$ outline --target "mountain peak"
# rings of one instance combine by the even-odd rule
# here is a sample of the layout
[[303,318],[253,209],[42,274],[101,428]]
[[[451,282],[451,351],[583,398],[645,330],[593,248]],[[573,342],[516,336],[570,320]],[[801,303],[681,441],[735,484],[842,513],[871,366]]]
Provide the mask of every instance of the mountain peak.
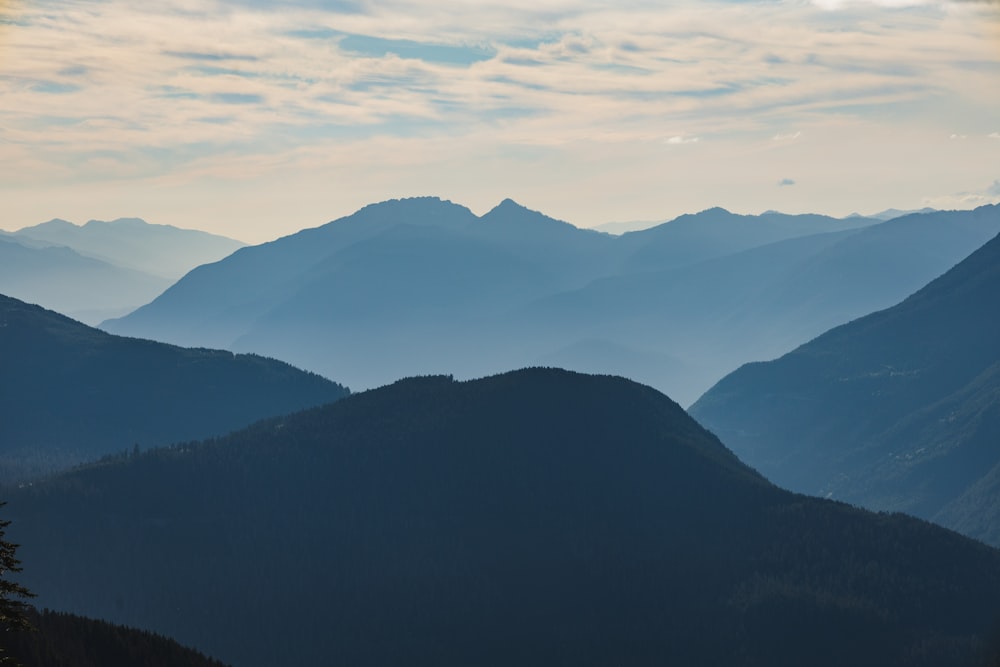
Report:
[[518,224],[541,225],[545,224],[563,227],[575,227],[569,223],[548,216],[540,212],[527,208],[510,198],[506,198],[480,218],[483,222],[509,225]]

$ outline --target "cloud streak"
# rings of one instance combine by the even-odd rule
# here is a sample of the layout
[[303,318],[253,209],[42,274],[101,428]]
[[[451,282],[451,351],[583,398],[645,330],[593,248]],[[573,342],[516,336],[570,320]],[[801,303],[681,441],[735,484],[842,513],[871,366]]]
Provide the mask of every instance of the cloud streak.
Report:
[[[779,182],[782,171],[839,136],[865,136],[903,146],[911,134],[936,132],[946,140],[958,126],[970,137],[996,136],[995,127],[981,127],[1000,102],[994,77],[1000,58],[989,30],[979,30],[993,9],[939,2],[746,3],[681,1],[670,6],[643,1],[614,4],[589,0],[482,2],[390,2],[226,0],[208,3],[178,0],[143,5],[117,0],[81,4],[43,0],[0,11],[1,94],[7,102],[0,111],[0,178],[12,194],[43,183],[52,188],[128,178],[156,187],[208,179],[238,182],[296,170],[341,170],[345,149],[411,166],[445,153],[459,162],[496,156],[497,163],[536,167],[546,173],[571,163],[568,173],[612,159],[655,168],[657,157],[647,146],[703,144],[695,151],[659,151],[692,160],[744,159],[759,171],[763,155],[775,160],[769,182]],[[366,178],[388,197],[400,194],[373,166]],[[634,173],[635,188],[647,179]]]

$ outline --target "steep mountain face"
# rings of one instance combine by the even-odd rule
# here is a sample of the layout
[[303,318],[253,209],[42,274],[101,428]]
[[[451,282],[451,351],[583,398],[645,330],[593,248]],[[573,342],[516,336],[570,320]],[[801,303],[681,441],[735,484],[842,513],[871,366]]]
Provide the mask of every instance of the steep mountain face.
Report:
[[[670,270],[611,277],[535,302],[511,316],[513,329],[551,331],[553,346],[560,336],[613,342],[644,358],[633,378],[660,387],[669,386],[671,395],[685,404],[692,402],[717,379],[750,360],[773,359],[837,325],[893,305],[944,272],[1000,231],[1000,208],[991,206],[969,212],[914,215],[858,230],[812,235],[781,241],[728,256]],[[585,355],[564,362],[575,368],[587,363]],[[663,354],[680,359],[682,363],[664,367]],[[625,367],[606,366],[587,369],[614,372]]]
[[737,216],[717,208],[619,237],[578,229],[506,200],[481,218],[450,202],[426,198],[373,204],[352,216],[260,246],[242,249],[219,263],[199,267],[148,305],[121,319],[103,323],[106,330],[184,345],[200,345],[267,354],[362,388],[381,385],[403,376],[446,372],[469,378],[527,365],[555,363],[586,371],[632,374],[688,404],[726,373],[748,361],[776,357],[837,324],[895,303],[944,271],[1000,231],[1000,208],[909,216],[873,226],[869,219],[840,221],[820,216]]
[[207,657],[196,651],[186,648],[167,638],[150,633],[91,619],[46,610],[41,612],[32,612],[29,617],[34,631],[5,632],[2,645],[5,655],[20,664],[32,667],[156,667],[224,667],[223,663]]
[[154,298],[170,285],[170,280],[81,255],[70,248],[49,246],[13,235],[0,236],[0,292],[29,302],[41,304],[45,306],[95,324],[111,316],[118,316]]
[[748,468],[672,401],[652,389],[618,378],[534,368],[461,384],[443,376],[410,379],[205,443],[158,450],[85,468],[13,492],[7,508],[25,567],[25,582],[44,605],[153,629],[239,665],[602,665],[722,664],[759,665],[971,665],[1000,609],[1000,553],[946,530],[903,516],[878,515],[780,490]]
[[260,419],[336,400],[346,394],[344,387],[272,359],[204,349],[185,349],[150,341],[113,336],[50,311],[0,295],[0,447],[0,481],[8,481],[61,468],[112,453],[222,434]]
[[98,259],[117,266],[153,275],[173,282],[196,266],[220,260],[246,244],[232,239],[199,231],[182,229],[167,225],[154,225],[137,218],[122,218],[112,221],[92,220],[81,226],[59,219],[20,229],[13,235],[18,239],[31,239],[70,248],[82,255]]
[[714,431],[746,461],[779,484],[810,493],[827,495],[874,508],[912,512],[1000,546],[1000,506],[996,492],[1000,473],[1000,310],[996,307],[1000,286],[1000,240],[998,236],[932,283],[897,305],[836,328],[773,362],[745,366],[719,382],[692,407],[690,412]]
[[683,215],[669,223],[622,235],[622,245],[632,247],[626,263],[630,270],[648,270],[669,269],[698,263],[808,234],[819,234],[863,228],[876,222],[865,218],[837,219],[819,215],[792,215],[770,212],[757,216],[739,215],[717,207],[692,215]]

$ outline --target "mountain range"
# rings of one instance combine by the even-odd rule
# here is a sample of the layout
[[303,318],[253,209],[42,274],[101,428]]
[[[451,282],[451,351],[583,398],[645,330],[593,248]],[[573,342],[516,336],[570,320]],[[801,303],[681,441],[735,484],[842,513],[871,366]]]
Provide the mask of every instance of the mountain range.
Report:
[[930,519],[1000,547],[1000,351],[1000,235],[939,278],[895,306],[842,325],[774,361],[746,365],[719,382],[690,408],[693,415],[720,436],[741,458],[780,485],[811,494],[824,495],[881,510],[903,511]]
[[260,356],[205,349],[185,349],[161,343],[110,335],[51,311],[0,295],[0,444],[0,482],[10,482],[120,452],[223,434],[261,419],[333,401],[347,394],[347,389],[324,378]]
[[402,376],[441,373],[473,377],[528,365],[559,365],[587,372],[625,374],[657,387],[687,405],[742,362],[776,357],[837,324],[891,305],[942,273],[1000,231],[1000,208],[909,215],[882,223],[872,219],[781,215],[739,216],[717,208],[617,237],[571,226],[506,200],[481,218],[455,204],[430,197],[373,204],[348,217],[262,245],[243,248],[220,262],[195,269],[149,304],[122,318],[101,324],[107,331],[186,345],[200,345],[267,354],[361,388],[379,386]]
[[44,306],[91,324],[96,324],[110,317],[122,315],[153,299],[190,269],[200,264],[219,260],[244,244],[224,237],[162,225],[152,225],[138,219],[122,219],[109,222],[91,221],[82,227],[57,219],[11,233],[0,233],[0,293]]
[[532,368],[466,383],[439,376],[409,379],[223,437],[95,464],[10,492],[11,537],[22,545],[25,582],[47,606],[155,630],[240,665],[644,665],[665,664],[814,665],[969,665],[985,651],[1000,605],[1000,552],[920,520],[866,511],[780,490],[745,465],[665,395],[625,379]]
[[111,221],[91,220],[81,226],[61,219],[55,219],[36,225],[22,228],[13,233],[14,238],[40,241],[50,245],[68,247],[82,255],[102,260],[117,266],[147,273],[174,281],[198,265],[217,261],[247,244],[233,239],[196,230],[183,229],[168,225],[151,224],[139,218],[121,218]]

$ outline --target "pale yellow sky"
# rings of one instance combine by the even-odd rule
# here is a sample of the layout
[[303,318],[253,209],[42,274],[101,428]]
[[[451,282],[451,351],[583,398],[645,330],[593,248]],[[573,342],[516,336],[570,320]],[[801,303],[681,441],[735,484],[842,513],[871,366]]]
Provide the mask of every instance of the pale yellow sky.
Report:
[[255,243],[318,225],[377,200],[414,195],[441,195],[482,213],[506,197],[584,227],[614,220],[660,220],[718,205],[743,213],[772,209],[840,215],[891,208],[968,208],[1000,197],[1000,3],[818,1],[724,2],[527,2],[313,0],[137,3],[122,0],[44,1],[0,3],[0,229],[16,229],[58,216],[78,222],[127,216],[219,233]]

